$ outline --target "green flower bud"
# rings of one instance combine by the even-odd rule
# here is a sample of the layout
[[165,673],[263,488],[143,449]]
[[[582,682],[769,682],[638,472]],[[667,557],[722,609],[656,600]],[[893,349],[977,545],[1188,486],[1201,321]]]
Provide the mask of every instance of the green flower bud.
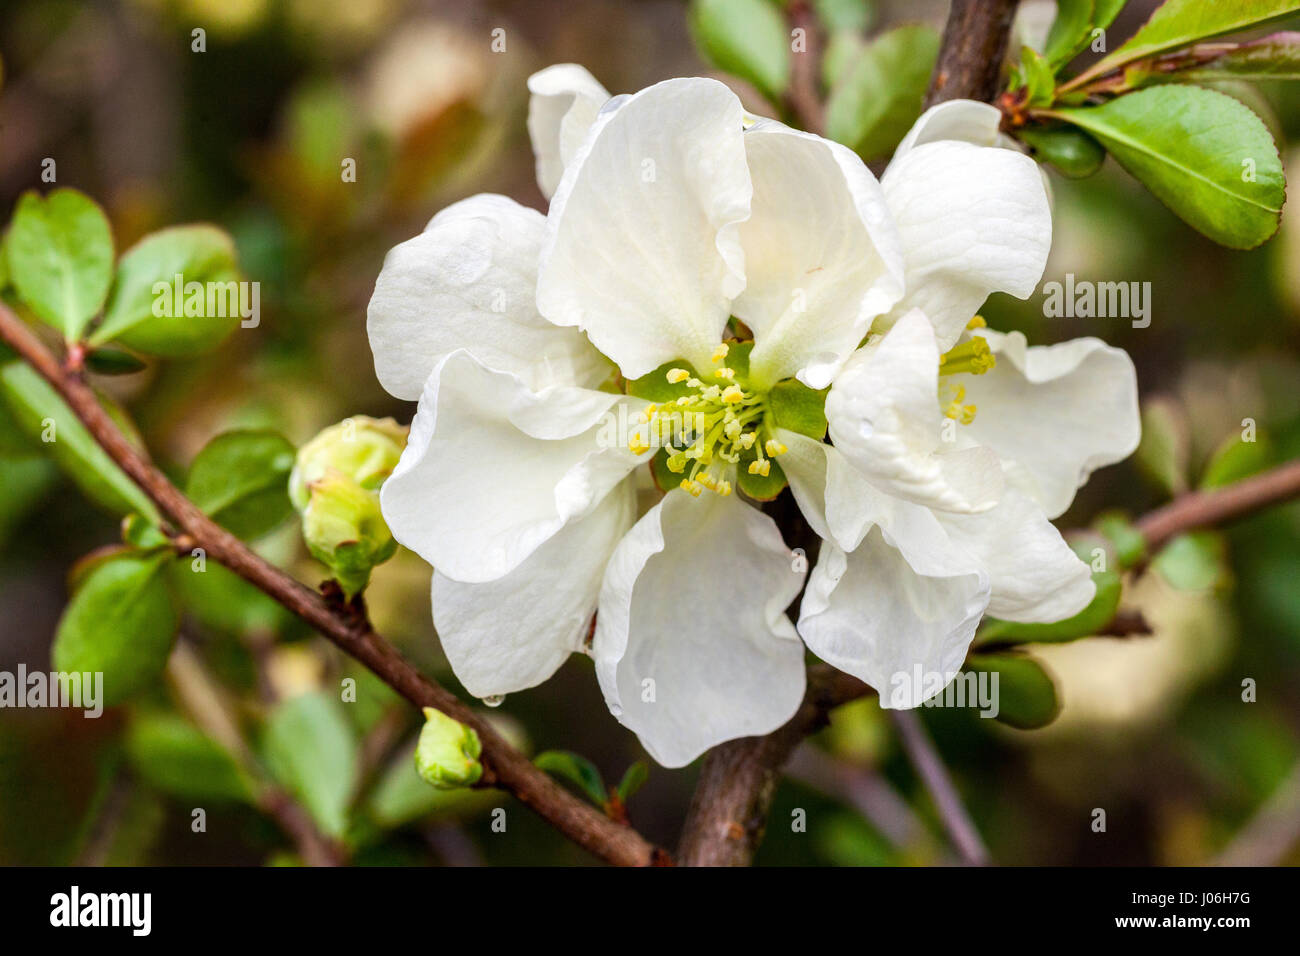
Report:
[[355,416],[325,429],[300,449],[290,478],[289,493],[295,508],[301,512],[307,507],[312,485],[332,470],[350,478],[364,489],[375,492],[397,464],[406,442],[409,429],[399,425],[391,418],[375,419],[364,416]]
[[399,460],[409,430],[389,418],[380,420],[358,415],[326,429],[300,449],[289,482],[289,495],[296,509],[302,514],[304,539],[312,556],[329,568],[349,599],[368,585],[371,569],[394,555],[397,546],[380,512],[378,490]]
[[308,504],[302,515],[304,539],[312,556],[330,569],[348,599],[366,587],[373,567],[389,559],[396,552],[397,544],[382,517],[378,493],[366,489],[350,478],[338,472],[331,471],[311,484]]
[[473,729],[433,708],[424,708],[426,723],[421,731],[415,753],[416,768],[421,778],[437,789],[452,790],[471,786],[481,778],[484,769],[478,759],[482,750],[481,740]]

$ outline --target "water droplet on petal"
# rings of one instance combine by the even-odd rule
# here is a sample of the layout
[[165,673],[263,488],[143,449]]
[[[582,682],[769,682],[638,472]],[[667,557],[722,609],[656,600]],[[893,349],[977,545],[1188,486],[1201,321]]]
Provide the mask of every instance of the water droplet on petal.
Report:
[[504,693],[499,695],[490,695],[481,699],[481,701],[485,706],[493,708],[498,707],[504,702],[505,698]]

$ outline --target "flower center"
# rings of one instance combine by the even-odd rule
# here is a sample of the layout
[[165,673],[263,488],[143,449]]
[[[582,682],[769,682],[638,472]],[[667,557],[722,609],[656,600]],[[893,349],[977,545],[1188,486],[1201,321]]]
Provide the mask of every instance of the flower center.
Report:
[[[995,368],[996,358],[984,337],[975,335],[941,355],[939,361],[939,376],[963,374],[981,375]],[[940,382],[939,399],[944,416],[966,426],[974,421],[977,405],[965,403],[966,389],[962,383]],[[968,330],[986,327],[985,320],[977,314],[967,325]]]
[[683,392],[670,400],[649,405],[644,411],[642,424],[634,430],[628,447],[638,455],[658,446],[667,452],[665,467],[675,475],[682,475],[679,486],[698,498],[706,488],[726,497],[734,490],[728,476],[744,456],[748,461],[747,474],[765,477],[770,474],[773,458],[785,452],[787,447],[775,438],[766,393],[748,385],[743,369],[725,364],[730,348],[725,342],[712,354],[714,368],[700,377],[683,367],[672,367],[664,373],[666,382]]

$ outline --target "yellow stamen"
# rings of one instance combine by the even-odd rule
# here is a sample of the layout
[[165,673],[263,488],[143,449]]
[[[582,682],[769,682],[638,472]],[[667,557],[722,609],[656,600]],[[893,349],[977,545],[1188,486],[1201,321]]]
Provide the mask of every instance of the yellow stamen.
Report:
[[766,441],[764,447],[766,452],[769,456],[776,457],[788,451],[787,447],[778,440],[771,438]]
[[739,386],[732,384],[722,391],[721,398],[723,402],[734,405],[741,403],[744,399],[744,392]]
[[686,381],[690,378],[690,374],[687,370],[680,368],[673,368],[667,372],[666,379],[671,384],[678,384]]
[[725,343],[721,343],[714,351],[712,355],[712,362],[716,364],[723,362],[729,351],[729,346]]
[[977,375],[983,374],[995,367],[996,360],[985,337],[975,336],[967,341],[955,346],[940,357],[940,375],[948,375],[966,373]]
[[972,330],[987,327],[987,322],[982,316],[977,314],[967,323],[967,328]]
[[679,486],[694,497],[698,497],[702,494],[703,487],[699,482],[689,479],[683,479]]

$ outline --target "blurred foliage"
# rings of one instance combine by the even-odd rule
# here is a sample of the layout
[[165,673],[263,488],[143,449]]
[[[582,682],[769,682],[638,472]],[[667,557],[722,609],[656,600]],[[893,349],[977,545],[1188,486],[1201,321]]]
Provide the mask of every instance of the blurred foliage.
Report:
[[[326,576],[309,555],[280,486],[209,480],[254,459],[286,477],[296,448],[345,415],[410,418],[375,382],[365,335],[365,306],[385,253],[451,201],[487,190],[542,208],[524,127],[527,75],[550,62],[581,61],[614,92],[708,70],[692,40],[742,78],[726,77],[754,112],[772,112],[791,76],[778,3],[763,1],[677,4],[576,0],[558,18],[547,5],[508,0],[435,6],[404,0],[128,0],[102,4],[16,0],[0,14],[3,221],[31,206],[10,257],[53,242],[63,216],[99,239],[65,261],[103,287],[115,352],[90,362],[91,380],[162,468],[263,555],[310,583]],[[236,576],[192,554],[161,560],[147,503],[58,415],[60,454],[73,455],[91,504],[39,447],[49,394],[0,354],[0,670],[49,668],[53,634],[57,654],[111,653],[116,590],[129,578],[180,615],[145,664],[166,674],[96,721],[59,709],[0,712],[0,863],[298,863],[289,839],[256,805],[270,785],[290,791],[359,864],[579,863],[589,858],[498,791],[433,790],[415,772],[419,714]],[[1300,504],[1222,530],[1180,537],[1150,559],[1150,574],[1131,570],[1141,551],[1115,522],[1094,527],[1110,565],[1094,571],[1107,600],[1145,615],[1153,635],[1104,639],[1077,625],[1008,655],[990,621],[982,638],[1023,690],[1014,722],[1032,726],[1061,709],[1046,730],[1018,731],[960,709],[922,711],[997,861],[1009,863],[1201,863],[1219,853],[1300,758]],[[1094,334],[1132,354],[1143,390],[1145,439],[1136,459],[1098,473],[1060,524],[1082,528],[1108,508],[1135,516],[1192,487],[1220,487],[1300,451],[1300,226],[1288,213],[1277,239],[1252,252],[1227,251],[1189,228],[1109,159],[1095,176],[1075,181],[1049,171],[1056,213],[1053,254],[1044,277],[1151,282],[1154,319],[1145,329],[1118,318],[1045,318],[1041,294],[1023,302],[996,295],[982,314],[1041,343]],[[926,864],[948,859],[935,813],[874,700],[840,709],[779,789],[760,864]],[[874,162],[887,156],[917,114],[944,9],[942,2],[824,0],[813,5],[827,27],[820,78],[833,132]],[[586,658],[576,655],[550,683],[510,698],[491,718],[520,745],[523,725],[545,754],[541,762],[666,846],[674,841],[696,772],[640,772],[637,742],[608,716]],[[261,322],[224,328],[220,349],[157,338],[131,279],[174,268],[259,281]],[[366,597],[375,622],[420,668],[456,688],[429,622],[429,569],[402,551],[375,570]],[[30,271],[21,290],[2,266],[0,297],[53,324],[52,341],[86,320],[92,303],[48,297],[59,276]],[[1281,144],[1293,182],[1300,173],[1300,88],[1266,80],[1248,100]],[[1091,137],[1023,139],[1066,172],[1084,172],[1113,131],[1092,120]],[[1050,71],[1085,69],[1098,55],[1072,56],[1083,33],[1060,26],[1041,48]],[[1143,23],[1153,4],[1134,0],[1109,30],[1122,39]],[[745,35],[718,33],[717,17],[761,7]],[[97,198],[108,221],[61,195],[54,184]],[[186,242],[160,247],[149,237],[180,222]],[[1092,808],[1107,808],[1108,832],[1089,830]],[[505,29],[505,53],[489,49],[492,29]],[[506,835],[491,828],[496,809],[506,808]],[[58,164],[55,183],[41,180],[47,157]],[[884,77],[899,79],[885,97],[873,95]],[[1084,4],[1101,17],[1116,4]]]

